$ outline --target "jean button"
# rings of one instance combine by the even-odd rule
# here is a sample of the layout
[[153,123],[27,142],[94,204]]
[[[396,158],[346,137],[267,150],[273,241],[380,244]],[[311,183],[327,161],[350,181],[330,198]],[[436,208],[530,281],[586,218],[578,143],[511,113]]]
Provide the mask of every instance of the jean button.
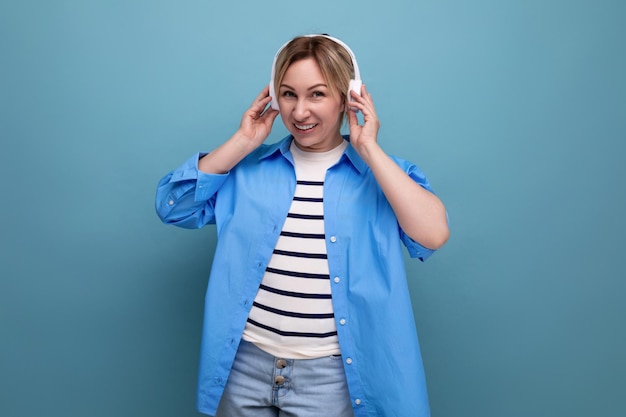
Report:
[[280,369],[284,369],[287,365],[287,361],[284,359],[278,359],[276,362],[276,367]]
[[274,381],[276,385],[281,386],[285,383],[285,377],[281,375],[277,375],[279,376],[276,376]]

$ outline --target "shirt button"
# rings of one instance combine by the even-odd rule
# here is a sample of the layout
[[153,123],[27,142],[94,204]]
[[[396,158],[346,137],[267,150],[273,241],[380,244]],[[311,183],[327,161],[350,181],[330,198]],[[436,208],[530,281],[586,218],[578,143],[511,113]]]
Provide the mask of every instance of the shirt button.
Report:
[[338,239],[334,236],[331,236],[330,238],[330,242],[335,243],[337,240]]
[[172,206],[174,204],[174,200],[170,199],[168,202],[168,205]]
[[277,375],[274,381],[276,385],[283,385],[285,382],[285,377],[281,375]]
[[280,369],[282,369],[286,367],[287,365],[287,361],[284,359],[278,359],[276,362],[276,367]]
[[340,278],[339,277],[335,277],[334,280],[335,283],[339,283],[340,282]]
[[341,318],[339,322],[340,324],[341,325],[345,325],[346,323],[346,321],[343,317],[342,320]]
[[348,365],[352,364],[353,361],[352,358],[348,358],[347,357],[346,362]]
[[355,403],[356,405],[360,405],[361,404],[361,400],[357,398],[356,400],[355,398]]

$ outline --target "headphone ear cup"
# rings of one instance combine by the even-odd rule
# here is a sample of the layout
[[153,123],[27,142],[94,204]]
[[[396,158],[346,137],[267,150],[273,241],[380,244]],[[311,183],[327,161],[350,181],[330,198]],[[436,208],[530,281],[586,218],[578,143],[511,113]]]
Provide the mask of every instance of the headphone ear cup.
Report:
[[269,96],[271,97],[271,101],[270,104],[271,108],[275,110],[279,110],[279,107],[274,87],[274,80],[272,79],[269,84]]
[[[356,80],[352,79],[354,80],[350,80],[348,94],[349,103],[354,101],[351,94],[351,91],[353,91],[360,96],[361,94],[362,81],[360,80]],[[354,107],[350,107],[350,110],[357,111],[358,111],[358,109]]]

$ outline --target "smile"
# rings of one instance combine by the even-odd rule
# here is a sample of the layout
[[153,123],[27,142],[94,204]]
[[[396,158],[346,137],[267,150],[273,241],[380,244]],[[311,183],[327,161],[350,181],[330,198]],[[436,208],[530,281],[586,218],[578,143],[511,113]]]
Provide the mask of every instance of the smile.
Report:
[[312,124],[302,125],[294,124],[295,127],[299,130],[306,131],[311,129],[318,125],[316,124]]

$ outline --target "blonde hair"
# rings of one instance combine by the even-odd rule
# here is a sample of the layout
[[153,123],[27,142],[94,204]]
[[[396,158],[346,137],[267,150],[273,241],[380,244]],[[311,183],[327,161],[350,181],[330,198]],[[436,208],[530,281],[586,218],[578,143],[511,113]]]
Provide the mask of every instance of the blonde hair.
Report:
[[[301,60],[311,58],[317,63],[324,79],[333,94],[338,94],[343,102],[347,104],[349,98],[347,97],[350,81],[354,76],[355,72],[350,53],[340,44],[325,36],[304,36],[294,38],[281,50],[276,58],[275,69],[274,88],[277,93],[287,70],[292,63]],[[344,119],[347,114],[348,105],[346,105],[343,114]]]

